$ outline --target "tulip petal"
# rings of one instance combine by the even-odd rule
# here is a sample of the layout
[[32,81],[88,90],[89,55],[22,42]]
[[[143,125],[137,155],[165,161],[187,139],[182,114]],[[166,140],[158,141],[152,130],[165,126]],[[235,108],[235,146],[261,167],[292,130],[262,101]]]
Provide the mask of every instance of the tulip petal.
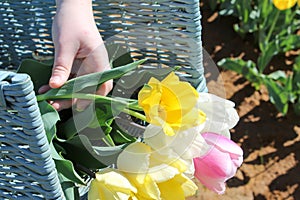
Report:
[[181,184],[181,188],[182,188],[184,192],[184,196],[187,197],[195,195],[196,191],[198,190],[198,186],[191,180],[186,176],[183,174],[180,175],[182,176],[178,176],[178,179],[182,179],[180,181],[176,180]]
[[163,182],[159,183],[158,185],[160,189],[162,198],[166,200],[175,200],[173,199],[179,200],[181,199],[184,200],[186,196],[187,197],[191,196],[195,194],[198,188],[196,184],[184,175],[182,174],[177,174],[173,179]]
[[[215,148],[219,148],[219,150],[230,153],[232,156],[234,158],[243,156],[243,150],[231,140],[218,134],[214,133],[203,133],[202,135],[205,139],[206,142],[210,145],[214,146]],[[240,164],[241,166],[241,163]]]
[[90,189],[88,193],[88,198],[93,200],[96,199],[106,199],[110,200],[118,199],[122,200],[125,199],[127,200],[132,194],[137,192],[137,189],[131,185],[131,183],[122,175],[111,169],[107,169],[102,171],[98,173],[96,173],[96,178],[91,182]]
[[178,169],[175,168],[166,164],[160,164],[162,165],[152,167],[149,171],[149,174],[151,178],[152,179],[157,183],[163,182],[172,179],[175,175],[179,174],[179,173]]
[[158,183],[158,186],[161,192],[161,195],[162,199],[167,200],[185,200],[185,197],[183,189],[181,187],[180,183],[177,182],[177,180],[173,179],[169,180],[164,182]]
[[88,193],[88,199],[91,200],[103,200],[101,199],[113,200],[117,198],[117,196],[116,192],[114,192],[106,188],[104,185],[100,184],[91,183],[89,192]]
[[188,82],[180,81],[178,76],[177,76],[172,72],[163,80],[161,82],[154,78],[151,78],[147,86],[141,89],[138,96],[138,103],[143,109],[146,115],[147,121],[151,124],[163,127],[164,133],[170,136],[174,135],[176,130],[182,129],[186,129],[193,126],[201,124],[205,121],[205,114],[195,107],[197,103],[198,95],[197,91],[191,86]]
[[96,180],[103,183],[105,185],[112,188],[116,188],[117,190],[118,191],[129,194],[132,192],[130,191],[136,192],[136,190],[124,176],[114,171],[111,171],[100,174],[96,174]]
[[[297,2],[297,0],[273,0],[273,3],[277,9],[281,10],[285,10],[290,8],[294,6]],[[298,0],[298,4],[299,4],[299,0]]]
[[210,150],[208,151],[206,155],[193,159],[195,168],[195,177],[203,184],[208,188],[220,194],[225,193],[225,183],[227,180],[235,175],[237,169],[241,164],[243,160],[242,158],[243,152],[239,146],[229,139],[225,137],[215,133],[203,133],[202,135],[207,143],[207,144],[211,146]]
[[130,181],[133,185],[135,185],[138,191],[137,193],[137,197],[140,199],[151,199],[160,200],[160,191],[157,184],[153,181],[149,175],[145,175],[128,173],[126,176]]
[[175,155],[169,154],[171,155],[163,155],[158,153],[158,152],[154,152],[151,154],[150,171],[154,168],[152,167],[156,167],[156,170],[163,168],[166,166],[163,164],[176,168],[181,174],[181,172],[185,172],[187,169],[187,162],[179,157]]
[[[215,159],[211,159],[209,158],[214,156],[218,158],[215,158],[217,159],[221,157],[219,156],[214,155],[214,151],[210,151],[208,155],[200,158],[196,158],[194,159],[195,171],[195,177],[204,185],[209,189],[221,194],[225,192],[225,181],[227,180],[227,176],[226,172],[229,171],[228,163],[226,159],[231,159],[227,156],[225,156],[225,159],[221,159],[220,162],[215,163]],[[220,163],[223,162],[223,166],[218,166],[218,163]]]
[[231,101],[221,98],[213,94],[207,93],[201,93],[200,92],[197,106],[200,109],[206,114],[206,119],[205,126],[202,131],[203,132],[214,132],[222,134],[227,137],[230,138],[229,131],[229,129],[233,128],[237,123],[239,121],[239,117],[236,110],[234,108],[235,104]]
[[138,142],[128,145],[119,155],[117,161],[117,166],[120,171],[134,173],[145,173],[148,171],[150,159],[151,148],[147,145],[143,143],[139,142]]
[[164,155],[176,154],[185,160],[193,158],[205,154],[208,148],[206,143],[200,133],[204,125],[201,125],[190,128],[190,129],[178,131],[176,135],[172,136],[169,136],[164,133],[161,127],[153,125],[148,125],[144,133],[144,140],[146,144],[147,144],[156,151]]

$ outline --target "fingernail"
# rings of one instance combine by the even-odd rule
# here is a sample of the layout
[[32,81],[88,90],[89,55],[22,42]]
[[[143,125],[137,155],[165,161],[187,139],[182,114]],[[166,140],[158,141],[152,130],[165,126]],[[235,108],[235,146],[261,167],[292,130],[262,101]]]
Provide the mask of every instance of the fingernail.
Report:
[[49,85],[52,87],[57,88],[55,87],[60,87],[61,85],[60,81],[61,83],[61,78],[57,76],[53,76],[55,77],[51,77],[49,81]]
[[56,76],[52,77],[51,76],[50,81],[51,83],[55,83],[59,82],[60,78]]

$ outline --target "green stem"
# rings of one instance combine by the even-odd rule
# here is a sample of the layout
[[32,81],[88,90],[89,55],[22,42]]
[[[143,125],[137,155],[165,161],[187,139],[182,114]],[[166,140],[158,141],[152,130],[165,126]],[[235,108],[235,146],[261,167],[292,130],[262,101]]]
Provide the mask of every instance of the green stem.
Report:
[[128,109],[124,109],[123,112],[128,114],[139,119],[143,121],[146,121],[146,117],[143,115],[139,113]]
[[133,101],[129,99],[121,98],[114,98],[106,96],[99,95],[93,94],[75,93],[71,94],[55,96],[49,96],[44,94],[38,95],[36,97],[38,102],[39,101],[48,100],[67,99],[71,99],[75,98],[82,99],[98,101],[104,101],[109,102],[122,104],[127,106],[131,109],[139,111],[143,111],[143,109],[137,104]]
[[265,43],[268,43],[271,37],[274,30],[276,24],[278,20],[280,14],[280,10],[276,9],[276,14],[274,19],[272,23],[267,36],[265,41],[267,42]]
[[113,98],[106,96],[99,95],[93,94],[75,93],[71,94],[64,95],[56,96],[55,96],[39,95],[35,96],[37,97],[37,101],[49,100],[66,99],[71,99],[75,98],[89,100],[100,101],[104,101],[109,102],[118,103],[126,105],[128,105],[128,103],[119,99]]
[[102,137],[103,142],[107,144],[109,146],[115,146],[114,142],[110,135],[108,133],[103,139]]

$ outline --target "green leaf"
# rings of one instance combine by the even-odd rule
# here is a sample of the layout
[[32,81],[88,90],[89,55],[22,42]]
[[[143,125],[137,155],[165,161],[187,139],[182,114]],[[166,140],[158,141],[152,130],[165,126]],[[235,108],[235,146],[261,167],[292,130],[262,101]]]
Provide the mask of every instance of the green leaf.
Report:
[[278,41],[273,41],[266,44],[265,45],[264,49],[261,49],[262,53],[261,54],[258,58],[257,62],[258,64],[258,68],[261,73],[262,73],[273,57],[273,56],[278,54],[279,52],[279,48]]
[[[66,122],[59,124],[58,129],[58,135],[59,137],[67,140],[71,138],[78,133],[88,127],[92,122],[96,120],[95,104],[93,104],[91,103],[84,111],[80,112],[72,111],[75,112],[72,117],[69,118]],[[100,138],[105,136],[106,135],[101,135],[101,133],[99,133],[99,136]]]
[[300,48],[300,35],[288,35],[285,37],[280,38],[280,45],[279,43],[281,51],[282,52],[286,52],[291,50]]
[[146,60],[140,60],[126,65],[101,72],[88,74],[83,76],[77,77],[66,82],[62,87],[49,90],[49,91],[44,94],[40,95],[43,100],[43,98],[47,99],[47,97],[54,98],[56,97],[54,96],[61,96],[68,95],[85,90],[93,89],[93,91],[95,91],[95,87],[97,87],[109,80],[118,78],[130,71],[131,71],[136,68]]
[[48,141],[50,143],[56,135],[56,124],[60,119],[58,112],[48,103],[45,101],[40,101],[42,102],[38,102],[39,110],[40,108],[41,115]]
[[[98,140],[106,136],[111,130],[110,125],[115,116],[119,115],[119,113],[123,111],[125,107],[131,104],[122,104],[118,102],[96,102],[95,104],[91,104],[83,111],[79,112],[73,111],[74,112],[73,116],[69,118],[66,122],[60,123],[58,127],[58,137],[68,140],[80,132],[84,131],[85,132],[90,131],[96,134]],[[92,129],[86,129],[90,127]]]
[[[114,117],[114,115],[112,111],[110,106],[108,105],[101,105],[101,107],[100,108],[100,104],[96,109],[96,114],[97,118],[96,118],[97,120],[96,121],[98,125],[103,126],[110,126],[111,122],[111,121]],[[95,127],[95,126],[96,125],[92,126]]]
[[[113,128],[110,134],[111,136],[111,137],[116,144],[120,144],[129,143],[135,142],[137,139],[134,137],[128,134],[123,130],[124,128],[125,127],[121,128],[119,127],[118,122],[117,124],[115,120],[113,124],[112,123],[112,128]],[[129,121],[128,122],[129,124]]]
[[[161,80],[167,76],[170,72],[174,71],[174,69],[172,68],[152,68],[147,69],[139,69],[131,72],[121,77],[117,83],[116,82],[115,88],[124,91],[125,89],[127,93],[128,91],[129,90],[135,90],[143,85],[148,82],[151,77],[155,77],[156,79]],[[129,94],[133,94],[131,93],[129,92]]]
[[75,185],[76,184],[65,177],[61,174],[59,172],[58,176],[64,195],[66,199],[67,200],[78,200],[80,199],[80,195],[79,194],[78,187]]
[[136,139],[136,138],[132,136],[131,136],[124,132],[118,129],[119,130],[113,129],[112,134],[111,132],[111,136],[114,142],[117,144],[131,143],[137,140]]
[[256,89],[258,89],[262,82],[263,75],[258,72],[256,66],[254,62],[250,60],[246,61],[243,60],[238,58],[234,59],[227,58],[220,60],[218,63],[218,65],[225,69],[232,70],[242,75],[249,81],[253,84]]
[[274,38],[271,42],[264,43],[264,44],[260,46],[262,52],[258,59],[258,67],[260,72],[262,72],[269,63],[274,56],[280,53],[283,53],[288,51],[294,49],[300,48],[300,36],[298,35],[285,35],[287,36],[280,37],[278,36]]
[[292,86],[293,84],[293,90],[300,94],[300,56],[298,56],[295,60],[295,62],[293,66],[293,81]]
[[90,141],[88,137],[88,135],[78,135],[62,144],[65,149],[66,149],[66,153],[65,157],[68,158],[74,162],[83,166],[89,169],[98,169],[103,168],[115,163],[119,154],[123,151],[122,148],[124,146],[106,147],[98,147],[96,144],[93,146]]
[[[119,115],[124,109],[130,105],[131,105],[131,102],[126,103],[112,102],[108,103],[96,102],[95,106],[96,116],[97,121],[100,126],[106,126],[111,124],[111,122],[110,121],[115,118],[114,117]],[[117,99],[117,97],[113,97],[116,99]],[[124,100],[125,102],[125,99]]]
[[85,182],[76,171],[72,162],[62,157],[57,151],[52,142],[50,145],[51,155],[54,160],[56,166],[57,172],[69,180],[76,183],[81,184],[85,184]]
[[133,62],[133,60],[130,53],[130,49],[129,48],[125,46],[121,46],[120,44],[106,44],[106,50],[107,50],[111,65],[113,68],[125,65]]
[[298,96],[298,100],[294,105],[293,103],[293,107],[295,114],[297,114],[299,117],[300,115],[300,96]]
[[219,14],[222,15],[232,15],[238,17],[237,9],[236,8],[237,0],[226,0],[221,3],[220,8]]
[[[272,12],[274,10],[272,6],[270,6],[270,4],[269,0],[262,0],[258,1],[258,7],[257,9],[260,14],[260,18],[265,20],[266,18],[267,20],[269,15],[270,17],[270,12]],[[264,28],[266,25],[267,24],[263,24]],[[270,24],[269,25],[270,27]]]
[[281,80],[279,81],[283,82],[285,81],[287,77],[285,72],[281,70],[276,70],[278,71],[273,72],[266,76],[269,78],[275,80]]
[[34,90],[37,94],[38,89],[42,86],[45,85],[47,85],[51,76],[52,71],[52,67],[53,63],[52,62],[48,63],[44,63],[36,61],[37,60],[28,59],[24,59],[21,63],[17,71],[19,73],[25,73],[29,75],[30,76],[34,86]]
[[269,95],[271,103],[273,103],[279,112],[280,112],[284,115],[287,113],[288,109],[289,96],[289,92],[286,91],[285,88],[280,85],[275,81],[271,79],[265,77],[264,82],[268,90]]

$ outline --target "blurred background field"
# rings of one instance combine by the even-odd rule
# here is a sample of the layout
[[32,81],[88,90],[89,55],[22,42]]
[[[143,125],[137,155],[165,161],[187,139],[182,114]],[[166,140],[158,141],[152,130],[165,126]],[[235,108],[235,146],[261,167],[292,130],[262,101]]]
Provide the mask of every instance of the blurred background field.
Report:
[[[191,200],[202,199],[208,200],[217,199],[266,200],[292,200],[300,198],[300,117],[297,112],[297,104],[299,100],[299,78],[295,77],[297,69],[296,60],[300,53],[299,47],[300,42],[299,7],[292,8],[292,12],[296,16],[293,22],[292,32],[285,33],[289,35],[294,35],[290,46],[281,46],[277,48],[287,48],[273,53],[263,70],[259,69],[260,60],[263,53],[253,33],[241,34],[234,30],[234,26],[241,25],[239,18],[232,15],[226,16],[220,15],[220,3],[212,10],[211,5],[212,1],[206,0],[201,2],[203,45],[212,60],[217,64],[221,76],[215,77],[209,73],[207,74],[208,86],[212,93],[219,93],[215,82],[223,82],[225,89],[225,96],[236,103],[236,107],[240,116],[240,122],[232,131],[232,139],[244,149],[244,162],[234,178],[230,179],[227,183],[227,189],[224,195],[218,195],[199,185],[199,193]],[[244,60],[253,62],[257,68],[252,77],[246,76],[253,72],[239,73],[229,67],[220,66],[224,58]],[[261,80],[260,84],[255,83],[257,77],[262,77],[269,80]],[[275,34],[270,37],[270,41],[278,39]],[[278,25],[283,23],[279,22],[274,29],[281,29]],[[274,20],[274,16],[269,16],[270,20]],[[275,8],[272,4],[268,4],[271,8]],[[276,76],[268,76],[274,72]],[[214,1],[218,3],[227,1]],[[212,63],[208,62],[206,68]],[[265,30],[269,32],[270,27]],[[258,1],[248,1],[253,3]]]

